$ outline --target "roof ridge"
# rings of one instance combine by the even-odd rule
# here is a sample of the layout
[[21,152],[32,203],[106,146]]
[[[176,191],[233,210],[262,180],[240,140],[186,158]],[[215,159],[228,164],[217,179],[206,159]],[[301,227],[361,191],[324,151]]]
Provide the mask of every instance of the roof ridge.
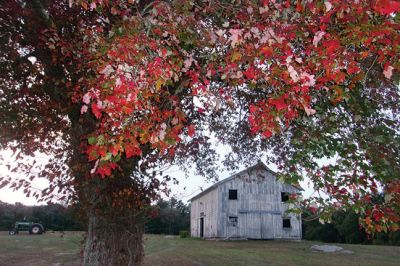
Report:
[[204,190],[199,193],[188,200],[189,201],[191,201],[203,195],[217,187],[222,184],[232,179],[237,176],[255,168],[259,166],[261,166],[266,170],[270,172],[274,175],[276,175],[276,173],[269,168],[260,160],[257,160],[259,161],[255,164],[246,168],[241,171],[231,175],[211,185],[211,186]]
[[[271,173],[276,179],[278,181],[277,177],[277,173],[270,169],[262,160],[257,160],[259,161],[255,164],[246,168],[243,170],[227,177],[213,184],[209,187],[191,198],[187,201],[192,201],[197,198],[211,191],[216,188],[220,185],[236,177],[237,176],[261,166],[262,167],[267,171]],[[287,184],[295,188],[300,190],[304,190],[299,184],[299,186],[291,184]]]

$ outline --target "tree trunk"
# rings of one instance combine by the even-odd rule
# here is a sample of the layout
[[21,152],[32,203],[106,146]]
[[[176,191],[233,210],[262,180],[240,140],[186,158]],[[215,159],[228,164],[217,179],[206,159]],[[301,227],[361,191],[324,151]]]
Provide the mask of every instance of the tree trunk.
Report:
[[89,217],[89,223],[88,232],[84,248],[83,261],[83,265],[141,265],[144,254],[143,241],[144,227],[142,223],[134,220],[126,219],[125,222],[111,222],[92,213]]
[[144,227],[143,218],[145,214],[144,207],[149,206],[151,201],[145,193],[145,183],[133,175],[134,170],[138,168],[139,157],[127,159],[123,157],[118,162],[118,169],[114,170],[112,176],[103,179],[97,175],[90,174],[95,162],[89,162],[85,152],[87,143],[87,136],[96,130],[96,120],[88,114],[81,116],[78,107],[75,112],[70,117],[72,122],[71,139],[71,146],[74,147],[73,154],[70,159],[70,167],[73,172],[76,195],[88,219],[88,231],[83,250],[83,265],[118,265],[141,265],[144,255],[143,241]]

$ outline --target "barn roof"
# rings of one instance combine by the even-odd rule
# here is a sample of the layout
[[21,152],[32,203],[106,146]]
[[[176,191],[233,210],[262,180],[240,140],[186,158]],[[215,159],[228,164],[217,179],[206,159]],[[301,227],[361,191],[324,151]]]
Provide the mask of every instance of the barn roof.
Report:
[[[243,174],[246,172],[251,171],[258,168],[262,168],[269,172],[276,177],[277,173],[273,171],[269,168],[260,160],[259,159],[258,163],[245,169],[226,178],[217,182],[208,188],[188,200],[192,201],[202,196],[218,187],[220,185],[233,179],[238,176]],[[303,190],[299,185],[291,185],[297,189],[302,190]]]

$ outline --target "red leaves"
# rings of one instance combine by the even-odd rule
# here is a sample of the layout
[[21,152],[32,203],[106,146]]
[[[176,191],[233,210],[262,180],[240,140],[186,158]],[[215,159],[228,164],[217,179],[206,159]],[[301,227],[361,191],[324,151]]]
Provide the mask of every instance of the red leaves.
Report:
[[356,65],[353,63],[351,64],[347,67],[347,73],[350,75],[358,73],[361,69]]
[[254,68],[255,67],[249,66],[247,70],[243,72],[243,73],[248,80],[254,79],[256,76],[256,72]]
[[[375,68],[383,67],[382,77],[391,78],[397,75],[398,66],[396,59],[398,52],[398,21],[390,14],[399,10],[399,1],[382,0],[372,1],[362,0],[354,2],[333,0],[324,2],[308,1],[262,1],[264,5],[245,0],[233,13],[229,13],[211,27],[204,27],[203,22],[211,18],[206,14],[219,9],[218,5],[208,5],[208,10],[196,9],[187,13],[184,9],[164,9],[163,5],[154,8],[148,18],[170,12],[170,16],[156,18],[159,23],[148,32],[138,32],[145,27],[140,19],[127,19],[121,26],[121,32],[110,38],[106,37],[99,47],[104,47],[106,51],[85,52],[85,58],[92,55],[90,69],[95,69],[98,76],[84,80],[76,90],[76,100],[84,103],[83,114],[89,108],[98,120],[95,131],[96,140],[86,149],[90,160],[98,160],[100,165],[97,173],[103,177],[110,175],[113,169],[107,163],[123,156],[129,158],[142,155],[141,145],[148,146],[169,159],[182,154],[180,142],[189,142],[202,127],[201,123],[216,113],[223,115],[226,108],[237,108],[237,102],[249,107],[248,120],[253,137],[269,138],[289,128],[297,126],[296,119],[313,115],[323,109],[319,104],[329,103],[336,104],[348,98],[349,91],[361,85],[367,70],[376,56]],[[344,185],[331,183],[323,187],[337,200],[351,197],[365,206],[371,200],[361,192],[355,192]],[[355,187],[363,183],[373,193],[377,190],[372,183],[358,179]],[[282,15],[289,6],[289,14],[298,13],[289,20]],[[371,216],[371,223],[381,218],[383,211]],[[319,138],[305,134],[298,142],[303,145],[307,138]],[[388,192],[398,193],[399,186],[388,187]],[[211,56],[204,56],[197,51],[210,51]],[[330,173],[324,173],[315,178],[321,180]],[[200,99],[201,105],[193,104],[193,98]],[[130,28],[140,29],[136,31],[125,30]],[[127,17],[136,16],[128,12]],[[273,23],[267,19],[273,17]],[[189,34],[190,30],[196,34]]]
[[134,156],[140,156],[142,153],[141,149],[138,147],[134,145],[130,144],[129,144],[125,146],[125,150],[126,158],[130,158]]
[[400,10],[400,2],[396,1],[388,0],[377,0],[375,4],[374,9],[381,15],[385,15],[387,16]]
[[254,113],[257,112],[257,108],[258,109],[256,105],[252,104],[250,104],[249,109],[250,113]]
[[267,101],[261,101],[255,104],[250,105],[249,110],[250,113],[249,120],[251,131],[255,134],[260,133],[263,137],[267,138],[271,137],[274,133],[279,133],[283,128],[288,126],[294,119],[298,118],[301,112],[305,111],[307,115],[313,115],[316,111],[310,107],[311,98],[309,95],[309,88],[302,86],[296,86],[289,89],[283,94],[279,96],[274,96],[277,98],[271,98]]
[[316,214],[318,212],[318,208],[314,206],[310,206],[309,209],[309,210],[312,214]]
[[369,228],[373,227],[371,218],[370,217],[366,217],[364,220],[365,224],[366,222],[367,228]]
[[285,102],[284,97],[280,97],[282,98],[273,99],[269,100],[270,104],[274,105],[278,111],[282,110],[287,108],[288,106]]
[[266,59],[271,57],[274,53],[272,48],[268,46],[266,46],[262,48],[261,51],[262,54]]
[[115,156],[119,153],[121,146],[120,144],[114,144],[116,145],[112,145],[109,149],[113,156]]
[[86,152],[88,155],[88,160],[91,161],[96,160],[98,158],[99,154],[98,149],[99,147],[95,145],[89,145]]
[[267,138],[271,137],[273,135],[273,131],[277,127],[275,119],[273,115],[271,115],[271,110],[270,105],[263,101],[256,104],[250,106],[249,110],[250,112],[249,121],[251,130],[253,134],[260,133],[263,137]]
[[326,50],[326,54],[333,57],[334,56],[336,56],[335,52],[336,53],[340,46],[340,42],[338,40],[334,39],[332,40],[328,40],[323,42],[323,45]]
[[369,195],[365,195],[363,199],[362,200],[366,203],[370,203],[371,201],[371,196]]
[[270,138],[273,134],[270,130],[265,130],[267,131],[262,132],[262,136],[266,138]]
[[100,174],[101,177],[103,178],[107,176],[110,176],[111,174],[111,168],[106,165],[104,165],[97,168],[97,173]]
[[[97,70],[98,78],[92,83],[81,87],[90,88],[90,99],[84,98],[85,105],[90,100],[92,113],[98,120],[98,127],[94,135],[98,134],[104,137],[86,148],[90,160],[111,161],[118,161],[123,152],[127,158],[143,155],[139,145],[150,144],[151,148],[156,149],[161,153],[167,150],[174,156],[174,146],[181,141],[180,135],[183,131],[186,114],[181,110],[180,103],[181,99],[169,91],[166,87],[176,83],[183,70],[181,64],[186,57],[181,56],[174,47],[168,46],[157,41],[158,36],[164,38],[164,29],[160,27],[154,30],[157,36],[138,33],[124,35],[122,34],[113,40],[107,53],[99,55],[93,62],[98,62]],[[186,74],[192,79],[183,86],[190,86],[189,82],[195,80],[200,83],[195,85],[199,91],[205,91],[209,81],[203,78],[199,79],[199,72],[193,67],[197,64],[194,60]],[[109,169],[104,166],[97,172],[104,176],[109,175]],[[194,135],[194,126],[187,128],[190,136]],[[158,51],[150,56],[147,51]],[[204,113],[204,109],[198,108],[199,113]],[[139,71],[132,75],[132,69]],[[149,60],[142,60],[145,56]]]
[[96,173],[97,173],[103,178],[107,177],[105,176],[110,176],[113,170],[117,168],[117,164],[113,163],[105,162],[107,163],[102,163],[97,169]]
[[191,125],[187,127],[188,133],[189,136],[192,137],[195,135],[195,126],[193,125]]
[[375,209],[372,215],[373,219],[377,222],[381,220],[384,216],[383,212],[379,210],[376,209],[376,211]]
[[93,103],[91,104],[92,112],[95,116],[97,119],[101,118],[102,114],[101,110],[98,105],[99,104]]

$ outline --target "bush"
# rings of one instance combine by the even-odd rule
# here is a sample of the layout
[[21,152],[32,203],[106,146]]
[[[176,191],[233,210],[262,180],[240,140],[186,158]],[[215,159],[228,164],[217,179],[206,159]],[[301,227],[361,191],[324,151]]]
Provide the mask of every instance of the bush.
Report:
[[186,230],[182,230],[180,231],[179,232],[180,238],[185,238],[189,237],[189,232]]

